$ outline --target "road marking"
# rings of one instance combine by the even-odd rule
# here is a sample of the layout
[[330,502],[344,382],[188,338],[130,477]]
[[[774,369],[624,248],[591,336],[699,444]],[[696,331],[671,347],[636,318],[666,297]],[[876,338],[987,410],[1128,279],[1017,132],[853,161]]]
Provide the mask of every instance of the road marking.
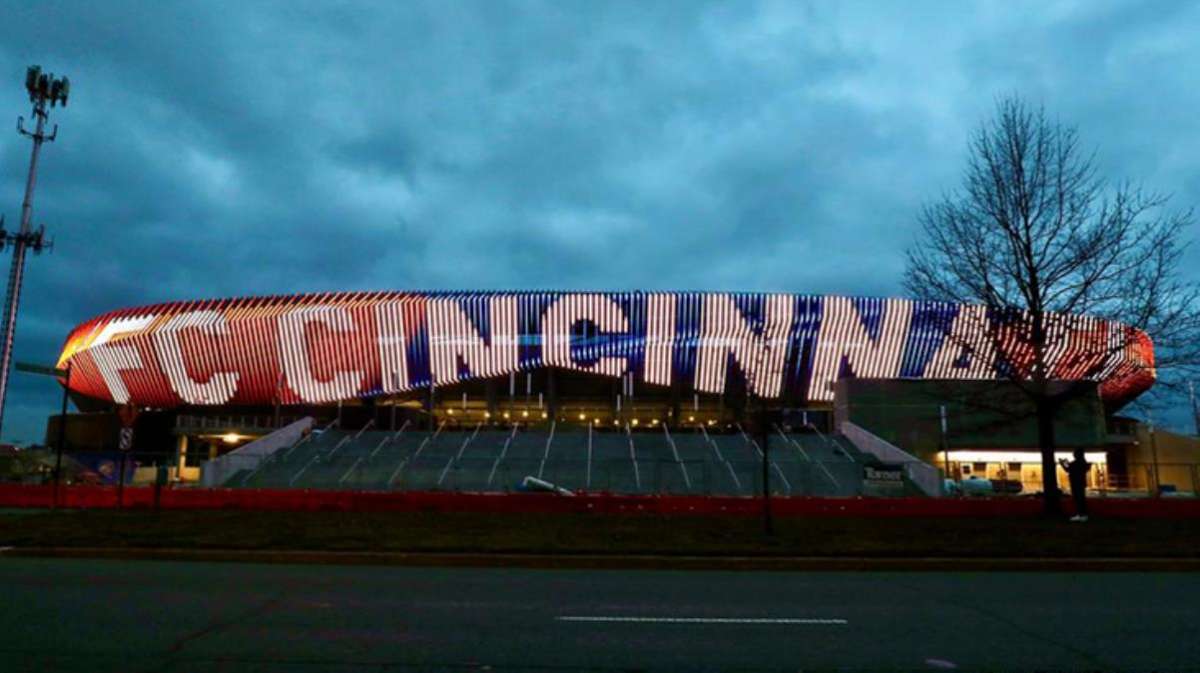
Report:
[[848,620],[836,618],[747,618],[725,617],[651,617],[629,616],[557,616],[556,621],[572,622],[609,623],[656,623],[679,624],[747,624],[770,625],[776,624],[805,625],[848,625]]

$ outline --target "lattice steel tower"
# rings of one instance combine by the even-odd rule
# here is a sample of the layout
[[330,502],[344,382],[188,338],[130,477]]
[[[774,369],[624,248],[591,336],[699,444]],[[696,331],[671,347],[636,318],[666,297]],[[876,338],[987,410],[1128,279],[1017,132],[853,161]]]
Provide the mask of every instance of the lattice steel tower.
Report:
[[10,245],[14,251],[8,281],[3,317],[3,328],[0,358],[0,428],[2,428],[20,298],[25,260],[28,252],[38,253],[52,245],[44,238],[44,226],[34,230],[32,224],[32,201],[35,185],[39,154],[43,142],[53,142],[57,134],[57,124],[47,136],[45,129],[50,109],[60,103],[65,107],[68,101],[70,84],[67,77],[55,78],[52,74],[42,73],[40,66],[30,66],[27,71],[25,85],[32,104],[35,127],[33,132],[26,130],[23,117],[18,117],[17,132],[32,139],[32,152],[22,208],[20,226],[16,233],[9,233],[3,226],[4,219],[0,218],[0,249]]

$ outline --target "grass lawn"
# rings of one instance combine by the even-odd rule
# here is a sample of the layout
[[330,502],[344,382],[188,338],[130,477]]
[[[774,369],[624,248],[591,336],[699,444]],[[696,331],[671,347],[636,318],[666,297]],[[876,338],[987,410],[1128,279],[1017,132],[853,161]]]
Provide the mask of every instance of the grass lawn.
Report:
[[590,514],[543,514],[537,515],[363,512],[147,511],[79,510],[31,512],[0,510],[0,546],[35,547],[182,548],[186,549],[593,554],[921,557],[1147,557],[1200,558],[1200,519],[1097,519],[1085,524],[1029,518],[778,518],[774,539],[763,536],[761,520],[752,517],[636,516]]

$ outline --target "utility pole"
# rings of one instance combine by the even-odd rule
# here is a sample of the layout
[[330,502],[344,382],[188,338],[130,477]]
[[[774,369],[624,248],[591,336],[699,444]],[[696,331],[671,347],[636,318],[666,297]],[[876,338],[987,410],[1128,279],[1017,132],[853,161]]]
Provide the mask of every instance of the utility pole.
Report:
[[44,240],[44,226],[34,230],[32,224],[32,202],[36,181],[36,174],[40,150],[43,142],[53,142],[57,134],[57,124],[47,136],[45,129],[50,109],[60,103],[65,107],[68,100],[70,84],[67,77],[56,78],[51,74],[42,73],[40,66],[30,66],[27,71],[25,85],[33,107],[34,128],[32,132],[25,129],[23,116],[18,118],[17,132],[32,139],[32,150],[21,215],[20,227],[17,233],[11,234],[4,230],[0,219],[0,248],[10,244],[14,250],[8,281],[3,317],[3,330],[0,354],[0,428],[2,428],[4,407],[6,400],[26,253],[30,251],[38,253],[51,245]]

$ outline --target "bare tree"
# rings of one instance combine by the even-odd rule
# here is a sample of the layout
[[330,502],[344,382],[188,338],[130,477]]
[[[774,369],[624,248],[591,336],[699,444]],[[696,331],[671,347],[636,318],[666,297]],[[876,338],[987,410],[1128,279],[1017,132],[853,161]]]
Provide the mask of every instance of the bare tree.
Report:
[[[905,288],[919,298],[982,305],[975,337],[963,341],[964,352],[991,359],[990,365],[1029,393],[1036,411],[1046,513],[1061,512],[1055,465],[1055,417],[1062,402],[1079,391],[1063,381],[1111,378],[1133,348],[1148,350],[1144,333],[1153,338],[1159,385],[1178,385],[1199,361],[1200,316],[1197,286],[1179,273],[1186,244],[1180,239],[1192,221],[1191,211],[1169,212],[1166,197],[1130,184],[1109,184],[1098,175],[1093,156],[1081,150],[1076,129],[1049,120],[1042,109],[1032,109],[1016,96],[999,100],[995,117],[981,125],[970,140],[963,187],[926,206],[920,216],[921,236],[908,253]],[[1070,350],[1069,363],[1061,355]]]

